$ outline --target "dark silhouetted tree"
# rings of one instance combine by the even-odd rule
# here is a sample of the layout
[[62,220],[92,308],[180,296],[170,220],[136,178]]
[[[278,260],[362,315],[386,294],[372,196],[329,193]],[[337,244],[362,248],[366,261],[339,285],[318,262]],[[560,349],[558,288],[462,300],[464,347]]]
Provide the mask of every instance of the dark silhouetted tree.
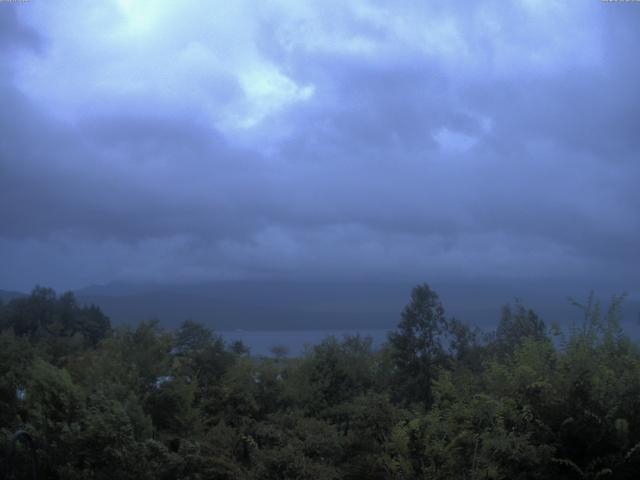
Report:
[[411,294],[411,301],[405,308],[396,331],[389,333],[389,342],[391,349],[391,357],[394,368],[395,390],[394,397],[407,403],[420,402],[427,406],[432,402],[431,383],[438,367],[442,364],[445,357],[445,350],[443,344],[443,339],[447,331],[447,325],[444,309],[436,292],[431,289],[426,283],[414,288]]

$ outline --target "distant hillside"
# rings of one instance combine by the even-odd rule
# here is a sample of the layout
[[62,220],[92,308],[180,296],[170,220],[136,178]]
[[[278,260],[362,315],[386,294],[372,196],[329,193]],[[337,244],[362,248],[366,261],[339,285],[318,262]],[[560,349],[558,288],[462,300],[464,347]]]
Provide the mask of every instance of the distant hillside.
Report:
[[[86,287],[75,292],[81,304],[97,304],[111,319],[114,324],[135,324],[142,320],[156,318],[167,328],[173,328],[188,318],[205,324],[216,330],[321,330],[360,329],[365,330],[394,328],[409,297],[413,284],[289,282],[230,281],[185,285],[135,284],[119,283]],[[471,282],[433,283],[443,301],[447,314],[485,329],[493,329],[499,318],[502,305],[519,297],[526,306],[533,308],[549,324],[554,321],[564,325],[581,321],[581,312],[567,302],[568,295],[583,300],[590,290],[583,286],[523,283],[495,284],[475,284]],[[628,300],[623,304],[624,328],[633,337],[640,338],[640,301]],[[0,290],[0,299],[5,303],[14,298],[26,295],[20,292]],[[595,290],[605,303],[609,300],[611,292]]]
[[389,328],[395,325],[406,299],[401,297],[395,300],[387,296],[386,301],[381,301],[379,295],[369,296],[355,288],[343,290],[336,287],[311,285],[238,283],[231,282],[209,285],[158,287],[134,287],[127,293],[120,284],[114,289],[109,286],[102,291],[96,287],[76,292],[81,303],[93,303],[101,307],[114,323],[136,323],[142,319],[158,318],[164,326],[172,327],[187,319],[192,319],[208,325],[217,330],[245,329],[249,330],[292,329],[297,330],[335,328]]
[[[76,291],[80,302],[97,304],[111,318],[114,324],[135,323],[144,319],[157,318],[170,329],[186,319],[197,320],[217,330],[307,330],[330,329],[386,329],[395,327],[404,306],[408,301],[413,284],[318,283],[231,281],[186,285],[131,285],[120,283],[89,287]],[[533,308],[549,325],[553,320],[565,325],[581,321],[581,312],[566,301],[569,295],[582,300],[588,293],[588,288],[541,284],[513,283],[498,285],[451,282],[432,285],[441,295],[447,314],[487,329],[493,328],[499,319],[501,306],[517,297],[527,306]],[[631,333],[640,332],[637,322],[640,309],[640,302],[627,301],[624,305],[625,328]],[[597,291],[604,302],[610,299],[610,292]]]
[[26,295],[23,293],[14,291],[0,290],[0,301],[4,302],[8,302],[12,299],[20,297]]

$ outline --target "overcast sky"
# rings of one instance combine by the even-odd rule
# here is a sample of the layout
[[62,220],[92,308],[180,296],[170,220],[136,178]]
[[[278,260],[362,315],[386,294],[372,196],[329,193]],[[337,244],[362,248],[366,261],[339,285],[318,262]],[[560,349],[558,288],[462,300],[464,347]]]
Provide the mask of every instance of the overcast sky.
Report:
[[0,2],[0,288],[29,290],[37,283],[64,289],[116,280],[174,282],[240,278],[397,280],[416,279],[598,279],[635,292],[640,285],[640,2],[564,1],[320,1],[104,1],[98,2],[33,0],[26,2]]

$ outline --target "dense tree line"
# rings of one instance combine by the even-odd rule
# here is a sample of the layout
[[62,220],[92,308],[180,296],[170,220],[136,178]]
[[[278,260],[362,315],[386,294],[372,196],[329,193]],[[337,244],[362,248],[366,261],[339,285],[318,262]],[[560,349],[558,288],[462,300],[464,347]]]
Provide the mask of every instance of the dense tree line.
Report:
[[[620,297],[605,311],[592,297],[582,306],[585,321],[565,332],[547,326],[535,313],[521,305],[505,306],[495,332],[483,333],[447,316],[437,294],[426,285],[416,286],[397,326],[381,349],[373,349],[371,339],[357,336],[327,339],[298,358],[287,358],[283,350],[271,357],[256,358],[240,343],[229,345],[205,326],[186,320],[176,332],[163,331],[155,321],[145,321],[134,327],[113,328],[98,308],[79,306],[71,293],[58,296],[50,289],[36,288],[31,295],[0,306],[0,427],[5,438],[18,428],[25,428],[37,442],[39,471],[48,479],[617,479],[637,478],[640,471],[640,348],[619,329]],[[6,458],[7,443],[2,441],[0,456]]]

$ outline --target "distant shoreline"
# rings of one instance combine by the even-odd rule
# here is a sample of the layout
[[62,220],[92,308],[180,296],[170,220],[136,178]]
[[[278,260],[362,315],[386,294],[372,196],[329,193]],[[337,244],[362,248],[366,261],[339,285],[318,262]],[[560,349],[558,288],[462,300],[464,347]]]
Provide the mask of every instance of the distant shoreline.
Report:
[[386,339],[387,334],[392,329],[356,329],[292,330],[229,330],[215,331],[228,344],[238,340],[242,341],[250,350],[250,354],[254,356],[271,356],[271,349],[275,346],[286,347],[289,356],[298,356],[302,354],[306,345],[317,345],[329,336],[334,336],[341,341],[345,336],[358,335],[365,337],[371,337],[373,346],[378,348]]

